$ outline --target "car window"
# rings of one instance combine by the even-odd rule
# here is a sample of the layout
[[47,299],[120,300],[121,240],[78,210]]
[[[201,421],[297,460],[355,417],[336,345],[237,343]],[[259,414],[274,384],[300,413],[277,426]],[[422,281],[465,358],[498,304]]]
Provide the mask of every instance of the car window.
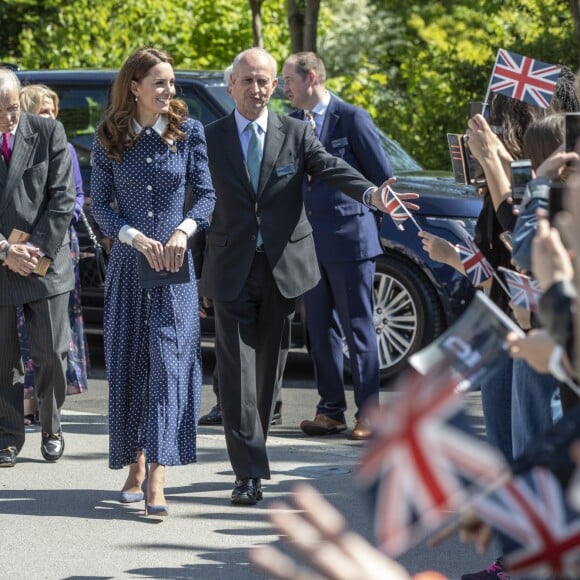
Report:
[[399,143],[389,138],[380,130],[378,130],[382,146],[390,162],[394,175],[399,175],[405,173],[412,173],[422,171],[422,166],[403,149]]
[[85,85],[64,87],[52,84],[51,88],[56,91],[60,98],[59,111],[59,119],[64,126],[69,140],[74,146],[78,155],[81,167],[90,165],[90,155],[95,131],[108,102],[108,86],[104,85],[90,86]]
[[[200,86],[196,84],[181,82],[177,76],[176,83],[176,97],[181,99],[187,103],[189,110],[189,116],[201,122],[204,126],[216,120],[224,115],[224,110],[227,110],[221,102],[215,103],[203,93],[213,87]],[[215,93],[212,96],[217,97]]]
[[212,85],[207,87],[207,89],[212,95],[221,105],[228,113],[232,112],[234,108],[234,102],[227,92],[225,83],[222,85]]

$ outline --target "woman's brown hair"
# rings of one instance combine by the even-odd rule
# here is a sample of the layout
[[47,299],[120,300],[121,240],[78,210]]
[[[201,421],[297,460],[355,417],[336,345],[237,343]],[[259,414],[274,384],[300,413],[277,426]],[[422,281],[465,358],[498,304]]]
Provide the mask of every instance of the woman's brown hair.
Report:
[[530,159],[534,170],[559,147],[564,143],[564,115],[561,113],[556,113],[530,123],[524,135],[523,144],[523,149],[524,157]]
[[[133,53],[125,62],[121,68],[113,84],[110,104],[105,112],[104,119],[97,129],[96,133],[97,137],[108,152],[108,158],[121,163],[125,151],[133,146],[138,138],[132,121],[136,119],[137,106],[131,88],[132,81],[139,82],[149,74],[150,69],[160,63],[167,63],[173,66],[173,58],[165,51],[154,48],[142,48]],[[186,103],[178,99],[172,99],[167,116],[167,126],[163,136],[167,140],[182,140],[186,137],[180,127],[188,117],[188,109]]]

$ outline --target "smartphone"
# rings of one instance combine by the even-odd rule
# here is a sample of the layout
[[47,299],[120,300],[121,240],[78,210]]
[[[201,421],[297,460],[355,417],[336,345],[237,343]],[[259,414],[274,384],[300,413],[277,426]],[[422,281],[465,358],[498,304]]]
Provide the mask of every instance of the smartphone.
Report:
[[523,160],[518,160],[510,162],[511,175],[512,193],[513,205],[520,205],[524,195],[526,185],[532,178],[532,165],[530,159],[525,159]]
[[467,144],[466,135],[448,133],[447,137],[451,160],[455,181],[462,184],[479,184],[484,183],[483,172],[478,163],[471,153]]
[[468,118],[470,119],[477,114],[481,114],[483,110],[484,104],[483,102],[470,102],[468,106]]
[[553,224],[555,215],[564,209],[562,204],[562,200],[564,189],[564,184],[560,183],[552,183],[549,194],[549,218],[550,224]]
[[464,135],[463,140],[464,151],[466,162],[467,172],[469,179],[468,183],[475,185],[485,183],[484,174],[483,170],[478,162],[471,152],[468,145],[467,137],[468,136]]
[[565,152],[572,152],[576,150],[576,145],[577,141],[580,136],[580,115],[579,111],[574,113],[565,113]]

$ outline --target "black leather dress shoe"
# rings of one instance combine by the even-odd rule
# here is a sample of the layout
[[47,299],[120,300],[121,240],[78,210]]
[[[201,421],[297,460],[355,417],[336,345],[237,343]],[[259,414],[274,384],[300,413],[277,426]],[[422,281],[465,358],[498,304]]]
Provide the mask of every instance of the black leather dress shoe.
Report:
[[16,460],[17,451],[16,447],[11,446],[0,450],[0,468],[14,467]]
[[254,505],[263,498],[261,483],[260,479],[256,478],[243,478],[245,479],[236,480],[235,483],[234,490],[232,491],[231,502],[238,505]]
[[41,452],[44,458],[48,461],[56,461],[63,455],[65,444],[62,430],[57,431],[59,432],[53,434],[45,432],[42,432]]
[[198,422],[199,425],[222,425],[223,421],[222,416],[220,404],[218,403],[205,415],[201,417]]

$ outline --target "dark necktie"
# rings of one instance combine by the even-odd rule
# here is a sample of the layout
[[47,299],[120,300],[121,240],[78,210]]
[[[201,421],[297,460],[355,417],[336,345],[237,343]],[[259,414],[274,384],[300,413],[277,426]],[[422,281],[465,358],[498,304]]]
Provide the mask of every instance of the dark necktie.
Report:
[[7,166],[9,164],[11,156],[10,139],[10,133],[3,133],[3,137],[1,151]]

